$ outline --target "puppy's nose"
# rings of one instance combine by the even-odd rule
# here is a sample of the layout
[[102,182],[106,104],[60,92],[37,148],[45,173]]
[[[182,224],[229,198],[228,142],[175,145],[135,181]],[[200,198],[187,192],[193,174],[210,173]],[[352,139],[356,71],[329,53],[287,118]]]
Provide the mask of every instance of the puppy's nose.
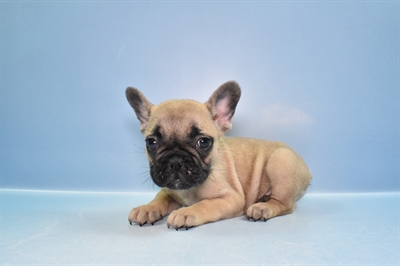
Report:
[[168,165],[169,169],[174,170],[180,170],[183,166],[183,159],[180,157],[174,156],[176,157],[172,157],[169,161]]

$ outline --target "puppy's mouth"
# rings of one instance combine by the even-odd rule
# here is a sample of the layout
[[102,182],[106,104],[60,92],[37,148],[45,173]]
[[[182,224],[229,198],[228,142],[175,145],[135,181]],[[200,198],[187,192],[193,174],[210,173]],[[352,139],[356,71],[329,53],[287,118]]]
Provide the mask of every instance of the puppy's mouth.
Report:
[[210,170],[208,166],[200,161],[188,156],[172,154],[162,159],[157,162],[150,165],[150,172],[153,180],[156,185],[160,187],[166,187],[170,189],[176,190],[180,190],[189,189],[197,186],[203,183],[207,179]]

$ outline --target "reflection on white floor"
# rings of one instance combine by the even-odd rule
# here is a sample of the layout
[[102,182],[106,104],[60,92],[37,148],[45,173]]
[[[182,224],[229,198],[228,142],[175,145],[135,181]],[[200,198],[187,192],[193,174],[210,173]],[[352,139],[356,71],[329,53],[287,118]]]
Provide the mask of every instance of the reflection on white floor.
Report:
[[364,194],[308,194],[298,204],[297,210],[292,214],[272,219],[266,222],[253,222],[241,217],[221,221],[186,230],[177,231],[167,228],[165,219],[152,226],[129,225],[127,218],[130,208],[147,203],[154,194],[124,193],[80,193],[1,190],[1,265],[28,264],[131,264],[157,264],[200,265],[243,264],[264,265],[273,264],[342,264],[399,265],[399,203],[400,193]]

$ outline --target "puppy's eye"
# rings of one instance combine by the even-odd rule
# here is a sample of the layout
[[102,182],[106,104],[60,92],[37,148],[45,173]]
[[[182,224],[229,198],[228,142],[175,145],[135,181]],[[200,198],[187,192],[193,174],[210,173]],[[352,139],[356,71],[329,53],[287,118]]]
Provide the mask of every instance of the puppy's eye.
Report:
[[213,141],[209,138],[205,137],[201,138],[200,138],[197,143],[197,147],[201,149],[205,149],[209,147],[210,147],[210,146],[212,142]]
[[146,145],[149,150],[155,150],[157,148],[158,144],[157,145],[157,140],[153,138],[147,138],[146,141]]

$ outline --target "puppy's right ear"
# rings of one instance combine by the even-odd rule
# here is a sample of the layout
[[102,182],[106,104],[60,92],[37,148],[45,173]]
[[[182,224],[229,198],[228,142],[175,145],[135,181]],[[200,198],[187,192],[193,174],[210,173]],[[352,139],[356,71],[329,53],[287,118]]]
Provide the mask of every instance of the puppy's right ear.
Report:
[[210,112],[215,124],[220,132],[223,134],[227,131],[231,129],[232,125],[231,121],[233,116],[235,112],[236,107],[241,95],[241,91],[240,87],[237,82],[233,81],[228,81],[220,86],[210,97],[206,104]]
[[134,110],[138,119],[140,122],[140,130],[143,134],[147,126],[149,120],[151,107],[153,106],[146,98],[138,89],[132,87],[128,87],[126,90],[126,97],[129,103]]

